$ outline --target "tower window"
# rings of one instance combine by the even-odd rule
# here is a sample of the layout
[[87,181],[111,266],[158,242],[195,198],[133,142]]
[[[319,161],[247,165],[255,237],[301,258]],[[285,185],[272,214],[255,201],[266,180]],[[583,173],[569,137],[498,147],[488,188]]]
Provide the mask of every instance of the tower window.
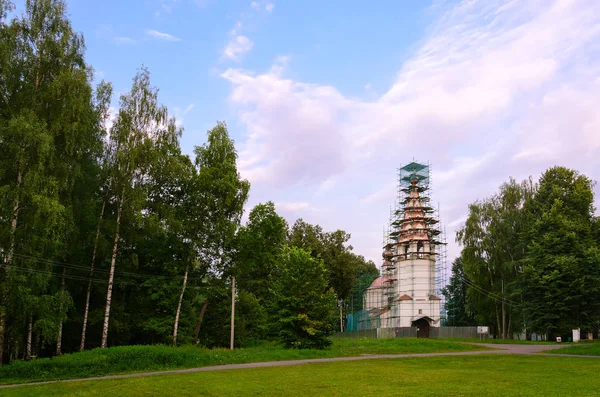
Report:
[[422,242],[420,240],[417,244],[417,257],[419,258],[423,258],[424,256],[424,247]]

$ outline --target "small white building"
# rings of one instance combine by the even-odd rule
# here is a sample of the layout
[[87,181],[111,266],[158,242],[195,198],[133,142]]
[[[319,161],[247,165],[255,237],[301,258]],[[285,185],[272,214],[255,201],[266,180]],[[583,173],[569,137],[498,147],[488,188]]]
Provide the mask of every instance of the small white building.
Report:
[[440,327],[441,299],[436,294],[436,247],[439,243],[435,237],[440,233],[435,227],[438,221],[433,215],[433,209],[429,204],[429,198],[424,194],[428,189],[429,171],[428,166],[414,162],[400,169],[400,190],[402,196],[391,223],[392,228],[383,252],[382,276],[376,279],[365,292],[363,298],[363,310],[368,312],[369,318],[367,328],[418,327],[417,336],[428,337],[430,327]]

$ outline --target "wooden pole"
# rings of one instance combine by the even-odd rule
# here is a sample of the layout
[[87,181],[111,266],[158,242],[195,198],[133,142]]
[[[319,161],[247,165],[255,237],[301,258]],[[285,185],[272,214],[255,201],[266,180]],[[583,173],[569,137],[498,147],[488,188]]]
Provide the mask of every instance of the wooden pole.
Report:
[[232,277],[232,301],[231,308],[232,306],[231,317],[231,327],[230,346],[230,350],[234,350],[234,329],[235,309],[235,277]]
[[340,318],[340,332],[344,332],[343,327],[343,319],[342,304],[340,300],[339,310]]

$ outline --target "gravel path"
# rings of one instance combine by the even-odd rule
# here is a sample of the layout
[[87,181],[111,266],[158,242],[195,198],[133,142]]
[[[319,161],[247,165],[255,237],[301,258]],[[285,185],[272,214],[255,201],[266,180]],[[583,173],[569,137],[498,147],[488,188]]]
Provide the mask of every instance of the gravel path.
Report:
[[[453,356],[475,355],[488,354],[518,354],[527,355],[558,348],[558,345],[516,344],[476,344],[482,346],[497,350],[491,350],[464,352],[432,353],[410,354],[366,354],[356,357],[345,357],[278,361],[210,366],[186,369],[151,372],[105,376],[64,380],[39,382],[22,384],[4,385],[0,385],[0,389],[24,386],[39,385],[63,382],[71,382],[142,377],[162,375],[227,370],[253,368],[260,368],[282,366],[288,366],[312,363],[318,363],[381,359],[392,359],[422,357]],[[552,354],[552,356],[586,358],[600,358],[600,356],[591,356],[560,354]]]

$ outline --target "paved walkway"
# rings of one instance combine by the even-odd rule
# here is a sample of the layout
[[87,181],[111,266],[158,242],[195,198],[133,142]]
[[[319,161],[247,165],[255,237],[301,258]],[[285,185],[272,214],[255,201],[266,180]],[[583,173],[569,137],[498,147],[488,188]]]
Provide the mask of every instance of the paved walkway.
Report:
[[[0,389],[24,386],[49,384],[63,382],[72,382],[98,380],[117,379],[163,375],[239,369],[300,365],[300,364],[334,362],[365,360],[378,359],[391,359],[425,357],[450,356],[479,355],[484,354],[518,354],[527,355],[558,348],[560,347],[556,345],[526,344],[475,344],[480,346],[484,346],[496,350],[490,350],[463,352],[433,353],[409,354],[365,354],[355,357],[321,358],[297,360],[278,361],[210,366],[187,369],[150,372],[118,375],[53,381],[49,381],[21,384],[5,385],[1,385]],[[584,358],[595,358],[599,360],[600,356],[591,356],[560,354],[552,354],[552,356]]]

